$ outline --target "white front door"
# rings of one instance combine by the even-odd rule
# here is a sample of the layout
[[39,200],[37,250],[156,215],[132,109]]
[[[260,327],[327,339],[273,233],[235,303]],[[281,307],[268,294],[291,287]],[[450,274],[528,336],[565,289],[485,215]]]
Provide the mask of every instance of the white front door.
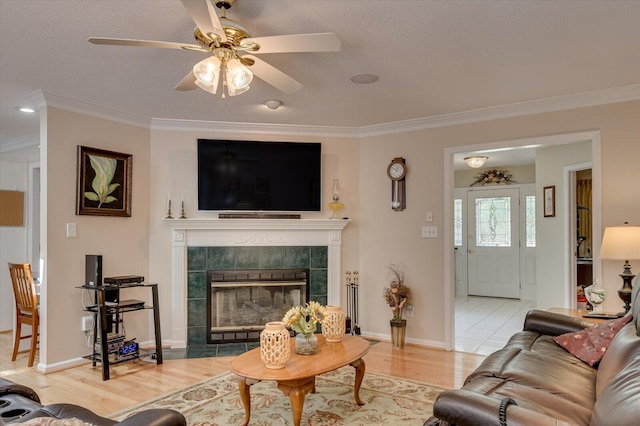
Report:
[[520,243],[519,218],[519,189],[515,188],[469,191],[467,199],[468,223],[467,246],[468,278],[468,295],[511,298],[520,298],[519,247]]

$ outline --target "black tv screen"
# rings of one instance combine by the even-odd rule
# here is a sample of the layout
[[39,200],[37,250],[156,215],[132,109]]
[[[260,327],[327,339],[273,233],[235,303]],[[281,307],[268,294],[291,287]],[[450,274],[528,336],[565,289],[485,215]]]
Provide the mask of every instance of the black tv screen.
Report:
[[242,141],[198,139],[198,209],[202,211],[315,211],[321,211],[321,143]]

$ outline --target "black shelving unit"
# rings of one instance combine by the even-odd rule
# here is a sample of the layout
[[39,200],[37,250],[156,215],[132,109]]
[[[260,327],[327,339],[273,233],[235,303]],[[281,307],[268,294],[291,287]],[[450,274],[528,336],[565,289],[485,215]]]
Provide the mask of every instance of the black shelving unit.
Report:
[[[100,362],[102,369],[102,380],[110,380],[110,366],[148,356],[154,357],[157,364],[163,364],[161,338],[158,293],[157,284],[153,283],[133,283],[131,284],[92,286],[85,285],[80,288],[96,292],[96,305],[84,309],[94,315],[94,329],[92,345],[93,349],[92,354],[82,357],[91,360],[94,367]],[[123,354],[118,351],[109,351],[109,336],[113,333],[119,334],[120,325],[124,320],[123,314],[145,309],[153,310],[155,342],[155,350],[150,351],[139,349],[133,353]],[[152,293],[152,306],[145,305],[129,306],[121,306],[117,303],[108,306],[105,295],[110,292],[119,291],[140,287],[150,288]],[[96,349],[98,338],[100,342],[100,350]]]

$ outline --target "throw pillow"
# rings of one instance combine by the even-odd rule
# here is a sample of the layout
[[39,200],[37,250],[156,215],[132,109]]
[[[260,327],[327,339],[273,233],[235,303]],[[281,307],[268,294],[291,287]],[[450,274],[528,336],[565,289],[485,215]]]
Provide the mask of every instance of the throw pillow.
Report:
[[554,338],[554,341],[579,359],[591,366],[593,366],[601,360],[605,353],[611,341],[624,325],[625,325],[632,319],[630,314],[620,318],[599,323],[596,326],[587,328],[581,331],[563,334]]

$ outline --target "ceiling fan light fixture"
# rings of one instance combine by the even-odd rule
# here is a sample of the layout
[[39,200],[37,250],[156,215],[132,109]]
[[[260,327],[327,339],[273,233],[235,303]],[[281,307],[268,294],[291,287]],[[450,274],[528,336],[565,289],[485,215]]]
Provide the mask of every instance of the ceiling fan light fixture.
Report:
[[197,80],[201,83],[207,86],[211,86],[212,85],[217,87],[219,79],[221,62],[219,58],[215,56],[212,56],[196,64],[193,69],[193,72]]
[[469,157],[465,157],[464,160],[470,168],[479,168],[483,166],[488,159],[490,157],[484,156],[471,156]]
[[250,86],[246,86],[242,88],[237,89],[230,85],[227,85],[227,91],[230,97],[231,96],[236,96],[241,94],[249,90],[250,88]]
[[253,78],[253,73],[236,58],[227,61],[226,66],[226,80],[230,96],[235,96],[231,93],[232,89],[237,94],[243,93],[249,86]]
[[200,80],[196,79],[195,84],[202,89],[212,94],[216,94],[217,90],[217,84],[215,85],[207,85],[201,82]]

